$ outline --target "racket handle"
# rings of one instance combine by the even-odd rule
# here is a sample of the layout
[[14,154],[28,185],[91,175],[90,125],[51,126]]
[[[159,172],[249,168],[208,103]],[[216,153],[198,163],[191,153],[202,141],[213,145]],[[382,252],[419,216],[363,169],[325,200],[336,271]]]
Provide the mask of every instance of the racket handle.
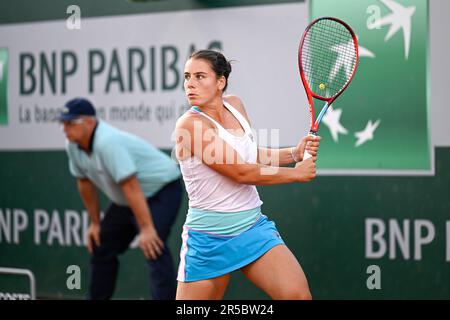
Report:
[[[305,145],[304,157],[303,155],[303,161],[308,159],[312,157],[312,155],[307,152],[306,147]],[[317,135],[317,133],[311,131],[308,135],[314,137],[318,136]]]

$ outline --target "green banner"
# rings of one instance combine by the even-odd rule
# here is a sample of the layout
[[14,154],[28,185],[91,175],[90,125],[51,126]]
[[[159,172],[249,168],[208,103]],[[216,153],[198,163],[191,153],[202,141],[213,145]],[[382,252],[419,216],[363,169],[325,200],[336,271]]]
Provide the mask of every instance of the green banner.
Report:
[[[354,78],[347,89],[333,104],[322,121],[319,134],[323,137],[318,165],[322,173],[328,173],[409,174],[432,174],[433,170],[428,123],[428,1],[420,0],[366,0],[354,1],[312,0],[311,5],[311,19],[326,16],[332,16],[342,19],[350,25],[358,37],[360,54],[359,65]],[[320,110],[324,102],[315,100],[315,107]],[[343,66],[339,72],[347,72]]]
[[[75,5],[79,7],[81,12],[81,17],[98,17],[163,12],[170,12],[188,10],[226,8],[291,3],[302,3],[306,0],[200,0],[125,0],[95,0],[95,6],[91,0],[79,0],[75,1],[69,0],[50,0],[30,1],[21,2],[9,1],[0,1],[0,24],[18,23],[38,21],[47,21],[67,18],[66,10],[70,6]],[[23,10],[25,2],[27,10]]]
[[[257,187],[264,204],[262,212],[274,221],[283,239],[299,261],[306,275],[314,299],[450,299],[450,202],[447,197],[450,186],[450,148],[436,148],[436,175],[432,177],[379,177],[320,176],[310,184],[295,184]],[[47,151],[7,152],[1,151],[0,156],[0,173],[0,267],[29,269],[36,276],[37,298],[85,299],[89,284],[89,255],[83,243],[85,238],[88,220],[74,180],[67,169],[67,156],[64,151]],[[120,256],[120,267],[114,299],[135,299],[150,298],[148,270],[140,248],[134,248]],[[240,272],[234,272],[224,299],[269,299]],[[182,227],[188,207],[187,195],[185,195],[168,243],[175,265],[179,263]],[[8,298],[29,293],[29,285],[26,279],[0,275],[0,291]],[[74,271],[70,272],[70,266],[78,266],[80,270],[80,287],[71,287]],[[372,277],[379,274],[381,288],[373,287],[377,282]],[[380,273],[370,272],[370,266],[379,267]],[[102,209],[106,209],[108,201],[102,196]]]
[[8,85],[8,51],[4,48],[0,48],[0,125],[5,125],[8,121],[7,99]]

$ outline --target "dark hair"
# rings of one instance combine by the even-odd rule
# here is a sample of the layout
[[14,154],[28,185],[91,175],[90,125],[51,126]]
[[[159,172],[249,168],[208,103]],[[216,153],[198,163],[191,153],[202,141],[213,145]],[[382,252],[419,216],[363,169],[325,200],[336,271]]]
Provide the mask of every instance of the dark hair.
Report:
[[218,78],[224,76],[226,80],[226,83],[223,91],[225,91],[228,85],[228,78],[232,70],[231,66],[230,61],[226,60],[223,54],[217,51],[211,50],[200,50],[191,54],[190,58],[195,59],[202,59],[208,61],[211,65],[212,70],[213,70]]

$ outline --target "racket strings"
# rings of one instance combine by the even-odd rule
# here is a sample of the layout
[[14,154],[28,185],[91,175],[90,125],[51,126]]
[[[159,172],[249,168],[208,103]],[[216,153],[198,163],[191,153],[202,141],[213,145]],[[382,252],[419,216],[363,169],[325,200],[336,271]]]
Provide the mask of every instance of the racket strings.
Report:
[[[329,26],[325,25],[322,32],[311,32],[310,41],[306,41],[306,50],[314,54],[310,55],[306,54],[307,59],[306,62],[310,67],[305,68],[311,86],[318,93],[321,89],[322,91],[325,84],[329,95],[334,95],[346,84],[348,76],[348,70],[351,70],[351,65],[354,60],[354,53],[351,51],[345,51],[342,43],[348,42],[348,38],[343,37],[338,33],[332,41],[323,36],[332,31]],[[344,67],[346,73],[344,74],[338,72],[340,67]],[[334,67],[331,67],[332,63],[334,63]],[[339,43],[337,45],[331,46],[336,43]],[[318,52],[322,52],[319,56]],[[322,83],[322,88],[319,87]],[[314,29],[315,31],[319,29]]]
[[322,19],[313,24],[306,34],[303,44],[301,61],[304,74],[310,88],[317,95],[327,98],[331,98],[341,91],[349,81],[356,66],[356,57],[357,53],[352,35],[348,29],[339,22],[329,19]]

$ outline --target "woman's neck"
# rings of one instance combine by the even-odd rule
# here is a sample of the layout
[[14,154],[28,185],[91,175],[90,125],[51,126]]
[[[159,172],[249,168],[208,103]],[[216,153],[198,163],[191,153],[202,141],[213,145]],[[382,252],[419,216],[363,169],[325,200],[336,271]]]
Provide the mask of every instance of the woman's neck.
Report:
[[224,112],[223,105],[224,102],[221,96],[211,101],[211,102],[199,107],[201,111],[212,117],[220,122],[222,120],[223,116],[223,110]]

